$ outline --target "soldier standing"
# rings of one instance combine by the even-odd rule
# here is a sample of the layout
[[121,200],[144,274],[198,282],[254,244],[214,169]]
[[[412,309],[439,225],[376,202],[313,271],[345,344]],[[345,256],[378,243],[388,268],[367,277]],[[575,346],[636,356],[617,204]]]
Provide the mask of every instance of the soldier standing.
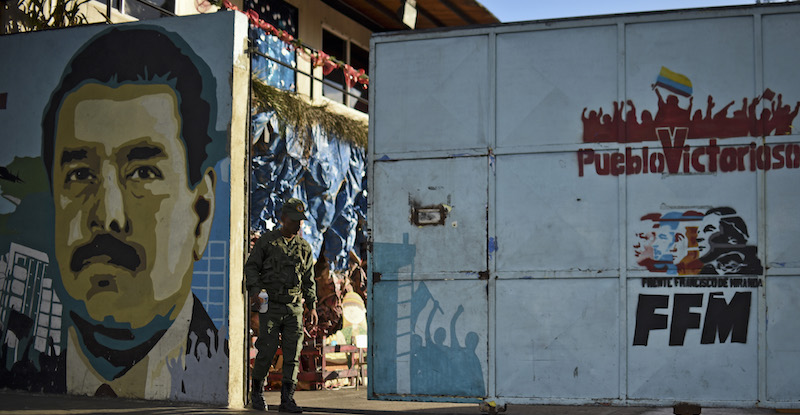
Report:
[[[306,219],[304,202],[292,197],[281,208],[281,227],[263,234],[255,244],[245,265],[246,286],[252,302],[262,304],[259,320],[259,336],[255,344],[258,351],[253,368],[251,398],[253,409],[266,410],[266,405],[262,396],[265,377],[280,342],[283,353],[283,361],[280,412],[302,413],[302,408],[298,407],[293,397],[296,386],[299,367],[299,358],[304,338],[303,327],[303,300],[310,313],[312,326],[317,325],[316,296],[312,250],[310,244],[301,237],[300,230],[302,221]],[[268,300],[259,297],[263,290],[268,296]]]

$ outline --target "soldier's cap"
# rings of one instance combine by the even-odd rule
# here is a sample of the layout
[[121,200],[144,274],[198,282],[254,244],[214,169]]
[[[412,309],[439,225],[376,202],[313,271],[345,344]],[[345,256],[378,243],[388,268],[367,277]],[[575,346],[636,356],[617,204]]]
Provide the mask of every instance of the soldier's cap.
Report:
[[307,216],[305,214],[305,206],[301,200],[296,198],[291,198],[286,201],[282,207],[281,212],[286,215],[291,219],[299,221],[300,220],[307,220]]

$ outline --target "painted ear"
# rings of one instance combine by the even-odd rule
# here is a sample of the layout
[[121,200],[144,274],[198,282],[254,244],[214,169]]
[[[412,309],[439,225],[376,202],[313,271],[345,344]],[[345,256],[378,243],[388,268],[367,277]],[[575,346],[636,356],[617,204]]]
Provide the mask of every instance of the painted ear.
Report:
[[208,242],[210,235],[211,225],[213,221],[213,214],[215,207],[215,200],[216,174],[213,168],[209,167],[205,172],[202,179],[195,189],[195,201],[193,206],[194,210],[197,215],[198,221],[195,231],[195,245],[193,251],[193,256],[195,261],[201,258]]

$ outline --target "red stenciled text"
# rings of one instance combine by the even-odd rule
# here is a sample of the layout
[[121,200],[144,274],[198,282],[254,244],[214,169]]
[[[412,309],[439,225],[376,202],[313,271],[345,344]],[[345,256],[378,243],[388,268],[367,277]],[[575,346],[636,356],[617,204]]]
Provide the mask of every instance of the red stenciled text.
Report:
[[758,145],[754,142],[743,146],[717,146],[717,139],[711,139],[708,146],[691,147],[686,144],[686,129],[679,128],[671,129],[658,129],[658,135],[663,147],[659,149],[651,149],[646,146],[639,149],[626,148],[624,152],[602,152],[589,149],[581,149],[577,151],[579,177],[583,177],[586,171],[594,170],[597,175],[610,176],[641,174],[681,174],[750,171],[789,168],[800,168],[800,144],[790,144]]

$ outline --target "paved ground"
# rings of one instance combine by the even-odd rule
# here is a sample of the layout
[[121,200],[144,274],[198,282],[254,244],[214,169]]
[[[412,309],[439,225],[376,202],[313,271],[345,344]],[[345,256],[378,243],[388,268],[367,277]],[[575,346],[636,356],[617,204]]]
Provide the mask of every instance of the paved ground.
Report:
[[[212,406],[169,402],[40,394],[2,389],[0,393],[0,414],[29,415],[74,414],[135,414],[158,415],[255,414],[253,410],[237,410]],[[481,415],[477,404],[466,404],[403,402],[393,402],[366,400],[366,390],[342,389],[343,390],[298,391],[295,396],[298,403],[306,409],[305,413],[313,415],[393,415],[400,414]],[[506,414],[513,415],[673,415],[673,408],[585,406],[563,406],[509,405]],[[701,415],[753,415],[776,414],[776,410],[760,409],[704,408]],[[266,392],[265,396],[271,413],[277,414],[278,392]]]

